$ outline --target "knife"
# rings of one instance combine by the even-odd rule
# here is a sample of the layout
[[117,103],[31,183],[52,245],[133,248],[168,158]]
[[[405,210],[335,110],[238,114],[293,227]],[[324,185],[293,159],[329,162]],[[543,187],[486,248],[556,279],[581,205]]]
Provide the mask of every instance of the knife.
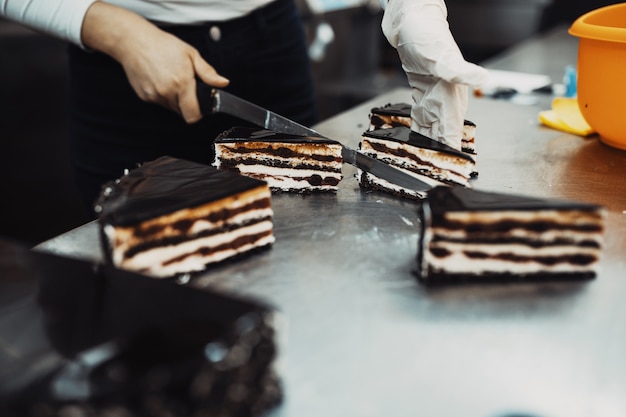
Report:
[[[220,113],[224,113],[235,116],[259,126],[272,131],[302,136],[326,137],[314,130],[238,97],[220,89],[213,88],[201,82],[197,82],[197,92],[201,113],[205,115]],[[401,187],[418,192],[426,192],[433,187],[421,180],[394,167],[342,144],[342,155],[343,161],[375,176]]]

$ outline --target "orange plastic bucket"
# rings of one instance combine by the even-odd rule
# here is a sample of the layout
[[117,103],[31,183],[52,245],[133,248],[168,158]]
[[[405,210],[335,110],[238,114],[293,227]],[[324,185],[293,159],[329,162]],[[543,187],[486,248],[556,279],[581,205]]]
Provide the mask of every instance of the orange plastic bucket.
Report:
[[578,52],[577,87],[578,102],[580,110],[588,124],[600,135],[600,140],[608,145],[626,150],[626,3],[620,3],[591,11],[578,18],[569,29],[570,34],[579,38]]

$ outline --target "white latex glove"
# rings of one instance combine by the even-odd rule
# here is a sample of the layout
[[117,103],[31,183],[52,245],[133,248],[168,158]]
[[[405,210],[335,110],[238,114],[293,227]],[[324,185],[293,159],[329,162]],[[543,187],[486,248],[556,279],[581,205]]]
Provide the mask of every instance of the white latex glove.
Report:
[[382,22],[382,30],[388,41],[398,52],[412,90],[413,103],[411,112],[412,130],[460,150],[463,125],[468,104],[468,86],[479,86],[487,82],[488,74],[484,68],[466,61],[463,57],[449,29],[446,6],[443,0],[389,0],[386,6]]

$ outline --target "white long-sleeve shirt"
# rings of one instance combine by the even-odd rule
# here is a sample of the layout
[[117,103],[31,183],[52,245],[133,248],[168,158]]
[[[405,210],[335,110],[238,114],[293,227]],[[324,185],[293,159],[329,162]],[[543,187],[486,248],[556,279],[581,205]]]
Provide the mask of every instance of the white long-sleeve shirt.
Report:
[[[108,3],[123,7],[139,14],[152,21],[176,24],[191,24],[209,21],[221,21],[243,16],[255,9],[271,2],[273,0],[107,0]],[[84,17],[88,9],[96,0],[0,0],[0,15],[19,22],[41,31],[82,46],[81,37],[81,29]]]

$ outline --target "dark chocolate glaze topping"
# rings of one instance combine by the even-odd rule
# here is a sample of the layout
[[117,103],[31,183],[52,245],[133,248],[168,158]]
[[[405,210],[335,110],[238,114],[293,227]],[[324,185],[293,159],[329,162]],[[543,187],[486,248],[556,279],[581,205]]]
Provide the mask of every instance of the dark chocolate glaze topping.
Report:
[[362,133],[364,137],[369,137],[397,142],[402,142],[417,147],[440,152],[459,157],[473,162],[473,160],[470,156],[463,152],[455,149],[438,141],[429,138],[416,132],[411,131],[410,128],[403,126],[399,126],[385,129],[378,129]]
[[100,220],[106,223],[121,226],[130,225],[178,210],[199,205],[256,188],[265,184],[263,181],[243,176],[233,172],[220,170],[210,166],[166,156],[143,164],[118,180],[105,184],[95,207]]
[[[389,103],[381,107],[376,107],[371,109],[371,114],[386,115],[391,116],[406,117],[410,117],[411,105],[407,103]],[[474,123],[468,120],[464,120],[464,125],[471,126],[476,126]]]
[[328,138],[313,136],[302,136],[286,134],[264,129],[253,128],[249,127],[240,127],[234,127],[221,133],[215,140],[215,143],[226,143],[250,141],[269,142],[305,143],[341,144],[339,142]]
[[600,206],[587,203],[555,199],[549,199],[525,196],[482,191],[463,187],[453,187],[439,186],[429,190],[427,198],[428,203],[433,214],[449,211],[488,211],[511,210],[548,210],[553,209],[557,210],[564,209],[584,210],[593,211],[601,208]]
[[410,117],[411,105],[407,103],[389,103],[381,107],[376,107],[371,109],[371,114],[376,114],[393,116],[406,117]]

